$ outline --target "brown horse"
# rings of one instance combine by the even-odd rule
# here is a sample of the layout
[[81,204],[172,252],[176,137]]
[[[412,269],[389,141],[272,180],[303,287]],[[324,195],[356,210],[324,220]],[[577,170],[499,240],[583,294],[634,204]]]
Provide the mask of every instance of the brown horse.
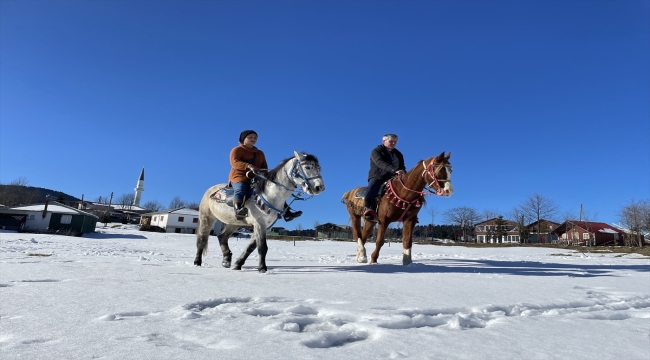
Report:
[[[396,221],[403,222],[403,266],[412,263],[411,251],[413,230],[417,220],[417,215],[424,203],[425,195],[433,194],[448,197],[454,192],[451,180],[451,165],[449,161],[451,153],[445,156],[444,150],[440,155],[420,161],[409,171],[401,176],[396,176],[388,181],[385,193],[378,202],[377,216],[379,224],[376,239],[376,247],[371,256],[371,263],[376,263],[382,246],[383,246],[386,230],[389,224]],[[364,209],[364,199],[356,196],[357,191],[362,187],[358,187],[345,193],[342,200],[349,212],[352,224],[353,237],[357,239],[357,249],[356,262],[361,263],[367,263],[365,243],[373,231],[376,222],[364,219],[364,226],[362,231],[361,220]]]

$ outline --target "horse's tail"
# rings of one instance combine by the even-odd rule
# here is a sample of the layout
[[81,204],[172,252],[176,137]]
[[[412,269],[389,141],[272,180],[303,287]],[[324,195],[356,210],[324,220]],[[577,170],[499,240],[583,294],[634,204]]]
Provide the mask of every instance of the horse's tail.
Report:
[[342,203],[347,205],[348,201],[354,196],[355,189],[348,191],[343,194],[341,201]]

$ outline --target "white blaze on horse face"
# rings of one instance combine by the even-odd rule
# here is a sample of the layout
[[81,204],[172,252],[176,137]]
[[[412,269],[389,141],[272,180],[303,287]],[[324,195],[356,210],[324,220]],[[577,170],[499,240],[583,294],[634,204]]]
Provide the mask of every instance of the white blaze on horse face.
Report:
[[453,186],[451,180],[451,170],[449,166],[446,166],[447,180],[443,188],[443,196],[448,197],[452,195],[454,191]]

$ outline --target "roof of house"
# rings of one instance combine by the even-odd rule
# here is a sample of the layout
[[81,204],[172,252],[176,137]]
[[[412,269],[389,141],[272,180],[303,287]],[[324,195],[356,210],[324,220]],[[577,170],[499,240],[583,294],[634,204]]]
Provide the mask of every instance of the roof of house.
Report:
[[[83,215],[93,217],[98,219],[99,217],[93,214],[79,210],[69,206],[59,203],[55,201],[50,201],[47,205],[47,211],[54,213],[67,214],[79,215]],[[38,203],[29,205],[12,207],[9,209],[15,210],[28,211],[41,212],[45,210],[45,203]]]
[[[498,219],[498,217],[496,217],[482,222],[480,222],[474,225],[475,226],[483,225],[494,221]],[[510,220],[508,220],[504,218],[504,222],[509,225],[519,225],[515,222]]]
[[199,211],[193,209],[187,208],[176,208],[178,209],[165,210],[156,212],[152,212],[143,214],[141,215],[145,216],[163,214],[169,214],[190,215],[197,216],[199,215]]
[[567,223],[570,223],[581,228],[590,232],[608,233],[615,234],[625,234],[625,232],[612,226],[605,223],[599,222],[595,222],[577,221],[569,220],[562,224],[552,232],[562,233],[566,232],[566,227]]

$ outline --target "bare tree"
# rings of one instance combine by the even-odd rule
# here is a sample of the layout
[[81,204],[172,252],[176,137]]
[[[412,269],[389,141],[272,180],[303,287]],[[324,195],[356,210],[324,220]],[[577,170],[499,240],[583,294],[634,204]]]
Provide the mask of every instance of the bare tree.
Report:
[[143,208],[149,211],[154,212],[161,210],[162,210],[163,206],[161,203],[156,200],[146,202],[143,206]]
[[29,182],[29,180],[25,177],[19,177],[9,183],[8,184],[8,185],[23,186],[27,186]]
[[521,207],[514,207],[508,215],[508,219],[516,223],[519,231],[519,239],[520,243],[527,242],[529,237],[529,232],[527,228],[527,224],[529,224],[530,220],[527,216],[526,212],[521,209]]
[[198,202],[190,202],[185,204],[185,207],[199,211],[200,203]]
[[463,241],[467,240],[467,233],[473,229],[474,225],[480,218],[478,214],[475,209],[466,206],[454,208],[447,210],[444,214],[447,220],[453,223],[459,224],[463,232]]
[[650,202],[646,200],[635,201],[633,198],[628,204],[623,206],[619,211],[619,220],[621,225],[629,230],[630,236],[629,235],[628,245],[642,247],[644,242],[644,234],[649,231],[648,226],[650,222]]
[[435,224],[434,222],[436,213],[436,209],[432,206],[428,205],[430,206],[427,206],[427,212],[431,217],[431,224],[432,232],[431,230],[432,241],[434,241],[434,235]]
[[492,209],[484,209],[481,213],[480,215],[483,221],[485,221],[496,218],[501,214],[496,210]]
[[169,205],[169,209],[174,209],[181,208],[185,207],[185,203],[179,196],[175,196],[171,201]]
[[[537,221],[538,228],[542,219],[551,221],[555,221],[558,211],[558,207],[554,201],[540,194],[536,193],[528,197],[520,206],[522,211],[526,213],[529,218]],[[538,230],[538,238],[539,236],[540,228]]]
[[130,193],[126,193],[121,195],[115,200],[115,205],[120,205],[123,211],[124,210],[130,211],[133,205],[134,198],[134,194]]

